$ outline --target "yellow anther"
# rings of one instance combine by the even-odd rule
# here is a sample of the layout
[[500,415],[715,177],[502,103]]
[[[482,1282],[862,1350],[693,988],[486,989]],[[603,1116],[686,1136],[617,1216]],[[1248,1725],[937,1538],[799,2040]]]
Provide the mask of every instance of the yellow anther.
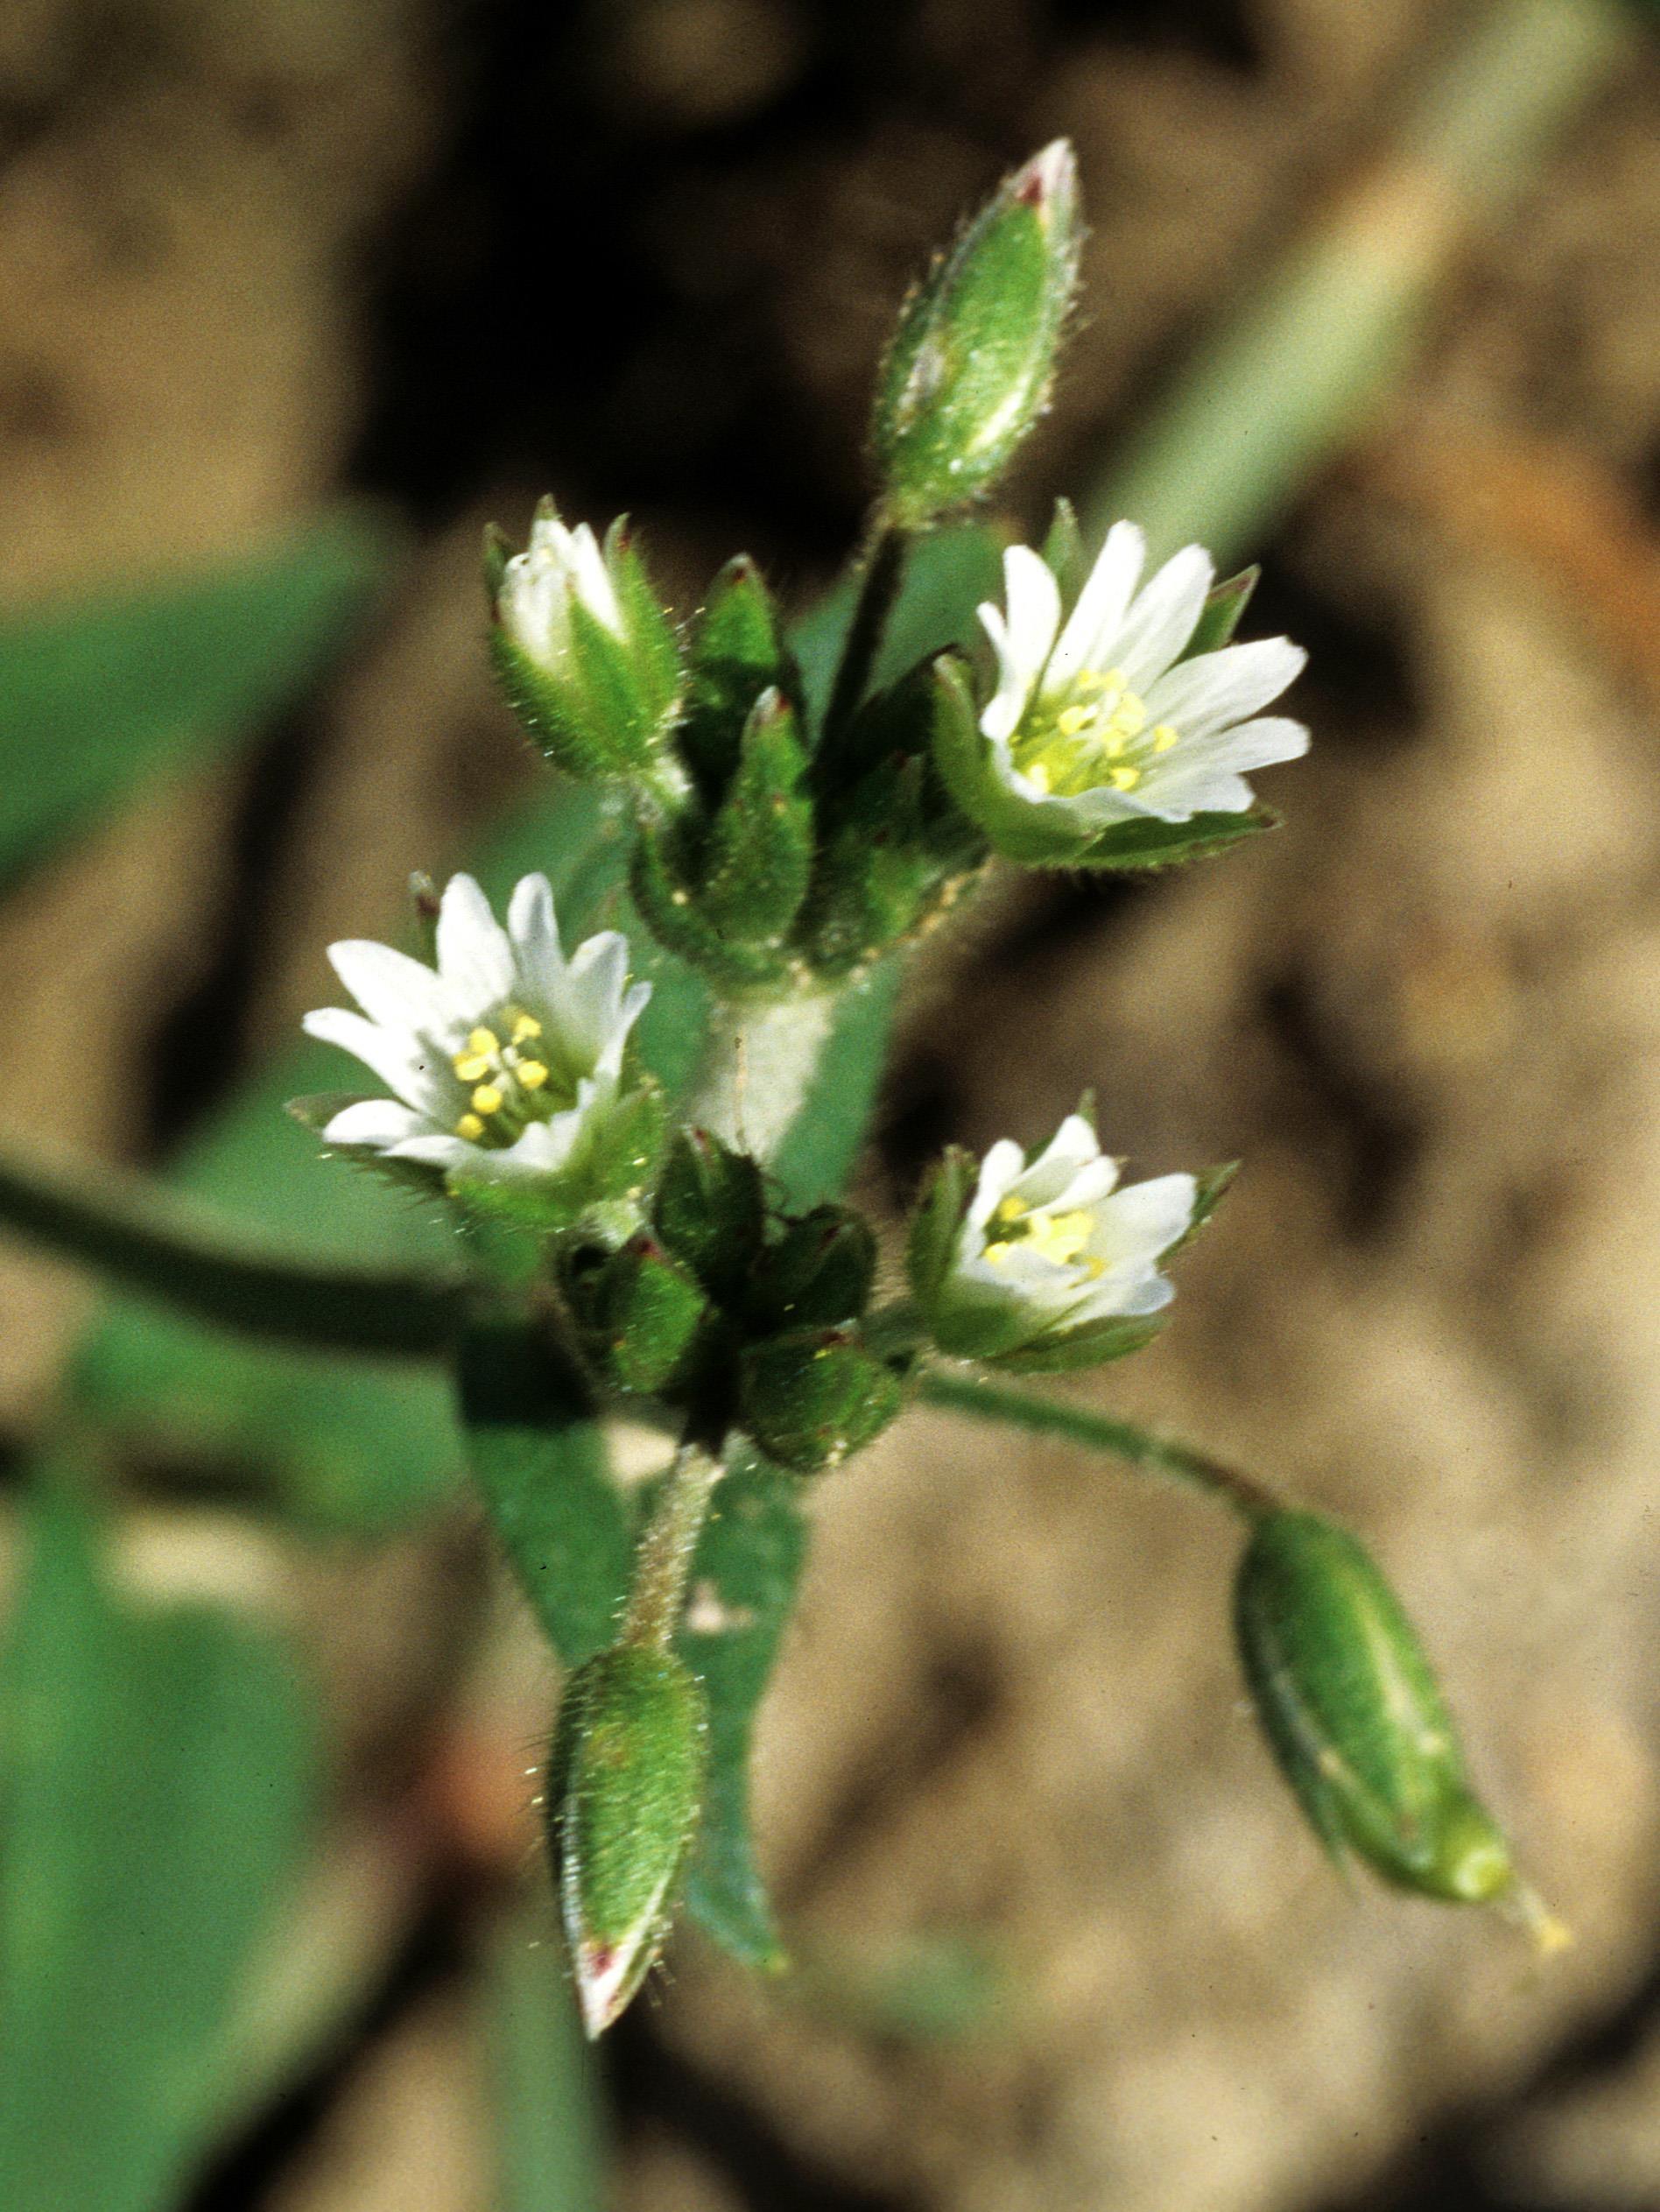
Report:
[[1033,763],[1025,771],[1028,781],[1043,795],[1046,795],[1052,791],[1052,780],[1050,770],[1042,761]]
[[462,1081],[477,1082],[489,1073],[493,1063],[488,1055],[469,1052],[454,1056],[452,1064],[455,1074]]
[[1152,749],[1155,753],[1161,753],[1170,750],[1178,741],[1178,733],[1173,727],[1166,723],[1162,723],[1155,727],[1152,738]]
[[521,1013],[515,1019],[511,1033],[512,1041],[516,1046],[542,1036],[543,1027],[538,1019],[526,1013]]
[[1127,696],[1118,704],[1112,716],[1113,726],[1131,736],[1140,734],[1146,723],[1147,709],[1139,699],[1131,694]]
[[1109,679],[1101,672],[1092,667],[1086,667],[1080,672],[1073,687],[1080,692],[1091,693],[1098,692],[1105,688]]
[[471,1106],[476,1115],[489,1116],[499,1111],[503,1102],[503,1093],[493,1084],[482,1084],[472,1093]]
[[1009,1223],[1022,1219],[1029,1210],[1024,1202],[1014,1195],[1009,1195],[1002,1201],[996,1208],[995,1218],[1001,1222]]
[[462,1115],[455,1124],[455,1134],[469,1141],[475,1141],[485,1134],[485,1124],[475,1114],[469,1112]]
[[517,1080],[524,1088],[534,1091],[543,1087],[549,1080],[549,1068],[545,1065],[533,1060],[520,1062],[516,1070]]
[[1126,792],[1134,789],[1142,779],[1141,770],[1129,766],[1122,766],[1112,770],[1108,779],[1115,788]]
[[982,1256],[988,1260],[998,1264],[1005,1262],[1013,1249],[1013,1243],[1009,1240],[999,1240],[987,1243]]
[[1057,728],[1065,737],[1075,736],[1094,719],[1094,709],[1075,705],[1063,709],[1057,718]]
[[1076,1260],[1089,1239],[1094,1225],[1093,1217],[1087,1210],[1080,1209],[1059,1215],[1035,1215],[1030,1217],[1027,1231],[1027,1240],[1042,1257],[1063,1266]]
[[487,1055],[494,1054],[498,1049],[500,1040],[491,1029],[481,1025],[474,1028],[469,1033],[467,1041],[468,1050],[474,1054]]

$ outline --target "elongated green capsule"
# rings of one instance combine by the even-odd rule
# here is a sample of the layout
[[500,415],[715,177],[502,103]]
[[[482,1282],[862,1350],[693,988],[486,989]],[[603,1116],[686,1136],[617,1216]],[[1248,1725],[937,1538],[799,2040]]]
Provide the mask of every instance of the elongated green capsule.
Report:
[[1452,1722],[1426,1657],[1396,1596],[1361,1545],[1346,1530],[1311,1512],[1284,1509],[1258,1523],[1241,1563],[1235,1592],[1235,1622],[1244,1669],[1270,1748],[1322,1842],[1338,1862],[1352,1852],[1396,1886],[1449,1901],[1502,1904],[1530,1922],[1547,1948],[1560,1934],[1518,1878],[1509,1842],[1471,1790]]
[[548,1766],[545,1807],[550,1848],[581,2016],[589,2039],[597,2038],[627,2007],[658,1954],[671,1923],[674,1891],[698,1824],[706,1761],[707,1704],[701,1687],[679,1659],[661,1649],[620,1645],[584,1663],[567,1683]]
[[986,490],[1002,471],[1046,405],[1063,327],[1076,281],[1080,239],[1075,161],[1070,144],[1059,139],[1011,175],[942,256],[904,308],[877,388],[872,437],[888,521],[901,527],[918,527]]

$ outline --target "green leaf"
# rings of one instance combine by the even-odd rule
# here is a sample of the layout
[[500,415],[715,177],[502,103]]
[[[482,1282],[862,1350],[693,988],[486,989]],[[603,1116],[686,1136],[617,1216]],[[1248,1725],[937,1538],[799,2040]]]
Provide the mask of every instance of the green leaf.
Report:
[[91,1514],[64,1489],[46,1488],[31,1504],[29,1562],[0,1677],[5,1766],[0,1804],[0,1983],[5,1990],[7,2061],[0,2089],[0,2201],[10,2212],[164,2212],[201,2154],[219,2083],[219,2040],[251,1953],[299,1861],[308,1823],[313,1753],[311,1717],[289,1657],[269,1636],[220,1610],[197,1605],[141,1609],[117,1600],[106,1585]]
[[[917,540],[911,549],[904,579],[872,674],[876,687],[892,683],[921,659],[953,645],[967,649],[982,635],[974,611],[980,601],[998,596],[1002,581],[1002,544],[995,533],[980,524],[943,528]],[[798,659],[812,721],[820,720],[828,701],[840,655],[857,597],[857,579],[845,578],[792,625],[789,639]]]
[[264,722],[302,687],[338,646],[391,566],[397,543],[384,526],[347,511],[276,546],[205,574],[82,600],[0,614],[0,881],[109,808],[140,778],[233,743]]
[[617,1606],[629,1578],[630,1547],[622,1503],[609,1478],[602,1430],[593,1418],[580,1382],[555,1355],[545,1330],[515,1315],[479,1321],[463,1342],[459,1383],[469,1462],[491,1521],[524,1595],[563,1662],[575,1666],[611,1641]]
[[714,1510],[700,1539],[692,1573],[686,1626],[679,1638],[679,1652],[704,1685],[709,1705],[709,1759],[704,1810],[686,1886],[686,1908],[711,1936],[740,1961],[753,1967],[778,1969],[785,1960],[756,1860],[749,1825],[749,1760],[756,1719],[795,1599],[807,1546],[798,1480],[748,1452],[737,1458],[715,1493]]

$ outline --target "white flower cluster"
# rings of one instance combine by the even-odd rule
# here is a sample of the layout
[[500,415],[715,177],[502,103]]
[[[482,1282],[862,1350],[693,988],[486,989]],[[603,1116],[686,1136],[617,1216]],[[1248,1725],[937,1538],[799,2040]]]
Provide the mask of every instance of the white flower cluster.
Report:
[[307,1032],[354,1054],[376,1074],[394,1095],[357,1101],[335,1114],[320,1133],[327,1144],[475,1177],[548,1177],[566,1166],[580,1139],[617,1097],[627,1038],[651,994],[649,983],[629,984],[627,939],[612,931],[588,937],[567,961],[560,945],[550,885],[539,873],[522,879],[512,894],[503,930],[473,877],[459,873],[443,891],[436,927],[436,969],[376,941],[346,940],[329,947],[331,964],[362,1011],[327,1008],[306,1016]]

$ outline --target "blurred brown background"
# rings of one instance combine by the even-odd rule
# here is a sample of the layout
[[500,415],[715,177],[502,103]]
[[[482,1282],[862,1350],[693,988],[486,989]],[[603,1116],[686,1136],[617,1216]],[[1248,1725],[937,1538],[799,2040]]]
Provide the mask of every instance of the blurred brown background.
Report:
[[[1484,1786],[1579,1944],[1545,1970],[1491,1921],[1342,1890],[1319,1857],[1256,1742],[1222,1626],[1234,1537],[1197,1505],[1079,1457],[919,1415],[821,1491],[807,1597],[766,1717],[758,1781],[764,1852],[810,1975],[797,1995],[756,1990],[689,1940],[604,2055],[629,2212],[1376,2212],[1399,2206],[1632,2212],[1660,2201],[1660,64],[1637,17],[1514,201],[1459,246],[1405,380],[1281,511],[1250,625],[1306,643],[1313,757],[1268,780],[1290,828],[1223,863],[1116,892],[1057,884],[998,896],[918,982],[865,1189],[894,1213],[933,1145],[1042,1134],[1094,1084],[1107,1142],[1152,1171],[1239,1154],[1247,1172],[1185,1276],[1168,1338],[1095,1392],[1274,1473],[1375,1541],[1440,1659]],[[517,531],[545,488],[580,515],[633,511],[681,609],[740,544],[805,597],[856,532],[871,362],[909,275],[1002,167],[1061,130],[1076,140],[1093,230],[1067,377],[1006,504],[1033,531],[1056,490],[1085,488],[1192,346],[1389,137],[1471,12],[1445,0],[7,0],[0,26],[0,587],[10,602],[185,566],[245,545],[346,489],[387,502],[416,537],[399,589],[337,682],[271,732],[253,764],[176,781],[123,827],[35,877],[0,911],[0,1132],[141,1162],[163,1157],[327,988],[327,939],[390,926],[411,867],[445,868],[529,768],[482,679],[475,532],[489,514]],[[207,2180],[196,2212],[486,2212],[468,1931],[528,1846],[520,1774],[552,1685],[510,1603],[461,1684],[433,1660],[457,1608],[479,1603],[474,1532],[303,1562],[237,1518],[156,1515],[157,1572],[243,1590],[305,1621],[332,1680],[341,1755],[331,1908],[362,1990],[326,2061]],[[828,1992],[922,1938],[967,1932],[995,1953],[1006,1995],[976,2033],[932,2047],[877,2032]],[[0,1415],[18,1440],[46,1405],[85,1286],[5,1252]]]

